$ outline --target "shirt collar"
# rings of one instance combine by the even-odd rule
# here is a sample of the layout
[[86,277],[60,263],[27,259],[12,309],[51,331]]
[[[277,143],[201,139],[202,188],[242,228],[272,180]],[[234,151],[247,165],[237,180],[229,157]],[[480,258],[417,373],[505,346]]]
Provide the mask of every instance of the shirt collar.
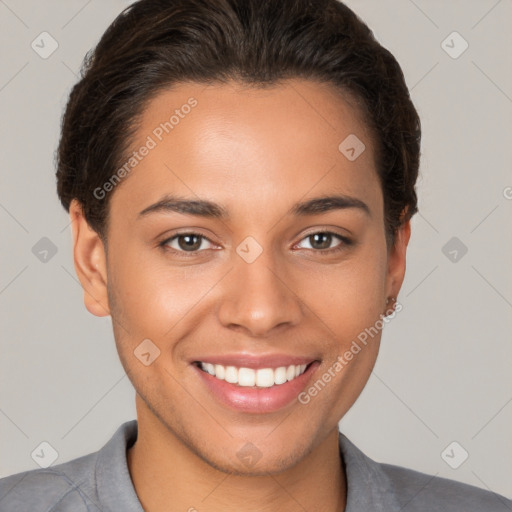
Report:
[[96,485],[102,512],[144,512],[134,488],[129,472],[127,460],[127,449],[133,445],[137,437],[137,420],[132,420],[121,425],[107,444],[99,451],[95,471]]
[[[133,486],[129,472],[126,455],[127,449],[133,445],[137,437],[137,419],[122,424],[111,439],[98,453],[95,471],[95,477],[99,500],[104,512],[117,512],[121,510],[128,512],[144,512]],[[343,462],[347,481],[347,498],[345,512],[398,512],[400,507],[395,495],[392,483],[379,464],[368,457],[360,450],[343,434],[339,431],[339,447]]]
[[347,499],[345,512],[357,512],[363,510],[367,512],[399,512],[401,507],[396,497],[393,484],[382,468],[381,464],[374,461],[367,456],[348,439],[343,433],[339,432],[339,443],[340,451],[344,465],[347,482]]

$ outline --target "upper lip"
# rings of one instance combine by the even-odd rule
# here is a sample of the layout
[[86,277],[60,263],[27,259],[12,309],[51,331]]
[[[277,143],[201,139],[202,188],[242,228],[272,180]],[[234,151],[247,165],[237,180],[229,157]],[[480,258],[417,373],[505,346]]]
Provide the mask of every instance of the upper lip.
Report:
[[195,358],[193,362],[201,362],[229,366],[242,367],[254,369],[286,367],[292,365],[297,365],[308,364],[316,360],[316,358],[293,355],[281,354],[264,354],[258,355],[245,353],[226,354],[211,356],[206,356]]

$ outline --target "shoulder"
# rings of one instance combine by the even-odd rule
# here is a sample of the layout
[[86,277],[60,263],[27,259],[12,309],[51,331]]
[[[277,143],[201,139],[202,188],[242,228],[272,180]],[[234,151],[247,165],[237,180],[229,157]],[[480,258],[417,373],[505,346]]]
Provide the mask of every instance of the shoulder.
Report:
[[95,502],[94,470],[97,453],[93,453],[56,466],[44,469],[37,469],[23,472],[0,479],[0,511],[5,512],[43,511],[54,512],[60,511],[64,512],[71,511],[78,512],[90,510],[89,505]]
[[83,512],[115,510],[142,510],[132,485],[126,459],[126,450],[137,438],[137,420],[132,420],[122,424],[107,443],[99,451],[44,469],[30,470],[0,479],[0,512]]
[[449,479],[427,474],[407,468],[389,464],[377,463],[382,471],[390,480],[395,491],[395,495],[401,507],[408,511],[413,511],[474,512],[504,512],[512,510],[512,501],[496,493],[467,484]]
[[347,512],[362,510],[374,510],[390,512],[406,511],[413,512],[512,512],[512,500],[485,489],[403,467],[374,461],[353,444],[344,434],[340,433],[339,439],[341,452],[345,466],[348,489],[347,500],[348,498]]

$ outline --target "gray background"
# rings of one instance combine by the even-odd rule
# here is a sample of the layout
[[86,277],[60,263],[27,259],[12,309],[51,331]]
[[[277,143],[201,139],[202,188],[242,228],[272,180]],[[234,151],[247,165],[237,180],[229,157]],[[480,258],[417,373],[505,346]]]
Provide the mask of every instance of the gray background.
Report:
[[[395,54],[403,69],[424,126],[421,178],[418,185],[420,214],[414,217],[406,277],[399,299],[404,308],[385,330],[380,357],[365,391],[341,423],[342,431],[372,458],[467,482],[512,497],[512,380],[511,376],[512,278],[512,178],[511,174],[512,96],[511,36],[512,2],[508,0],[351,0],[346,2],[370,25],[379,40]],[[0,194],[1,251],[0,282],[1,347],[0,376],[0,476],[37,467],[30,454],[43,441],[49,442],[59,454],[56,464],[96,450],[105,443],[121,422],[135,417],[133,390],[117,358],[109,318],[94,318],[83,307],[82,293],[73,268],[69,219],[56,198],[53,153],[58,141],[60,116],[84,55],[128,1],[70,0],[65,1],[0,0],[0,104],[2,120],[0,138],[1,179]],[[60,46],[48,59],[42,59],[30,46],[43,30],[49,32]],[[445,52],[441,43],[455,30],[470,44],[467,50],[455,60]],[[31,250],[43,236],[51,240],[58,252],[43,263]],[[459,462],[462,451],[458,446],[443,459],[441,452],[455,440],[470,456],[457,470],[444,461]],[[462,40],[455,37],[444,43],[452,53],[461,50]]]

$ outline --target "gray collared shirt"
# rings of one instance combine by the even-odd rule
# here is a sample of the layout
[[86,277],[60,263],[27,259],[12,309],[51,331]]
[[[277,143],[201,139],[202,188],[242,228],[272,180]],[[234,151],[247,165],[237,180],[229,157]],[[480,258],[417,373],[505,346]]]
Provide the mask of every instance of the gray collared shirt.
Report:
[[[126,450],[135,442],[137,435],[137,421],[133,420],[122,424],[107,444],[97,452],[45,469],[32,470],[0,479],[0,512],[144,512],[131,481],[126,458]],[[347,482],[347,503],[345,512],[501,512],[512,511],[512,501],[500,495],[465,484],[442,478],[435,477],[405,468],[376,462],[369,458],[344,435],[339,433],[339,445],[345,467]]]

